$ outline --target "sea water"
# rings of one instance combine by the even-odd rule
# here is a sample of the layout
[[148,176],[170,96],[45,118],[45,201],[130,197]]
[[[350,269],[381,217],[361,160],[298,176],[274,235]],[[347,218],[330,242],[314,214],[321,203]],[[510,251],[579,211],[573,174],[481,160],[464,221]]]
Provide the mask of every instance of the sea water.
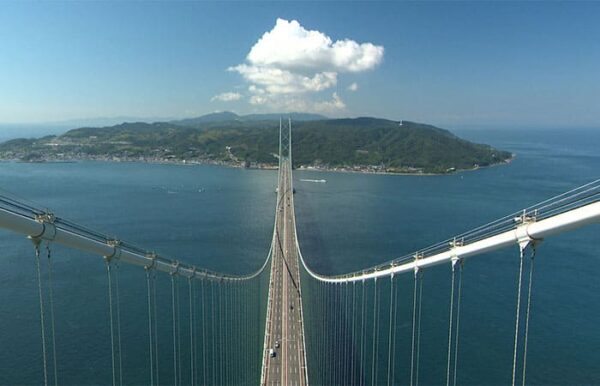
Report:
[[[303,254],[312,269],[328,275],[346,272],[390,260],[531,205],[600,177],[600,130],[476,130],[459,132],[462,137],[514,152],[517,156],[510,164],[441,176],[403,176],[295,171],[298,234]],[[208,166],[189,166],[122,163],[83,162],[79,163],[0,163],[0,189],[49,209],[60,216],[181,261],[232,274],[250,273],[260,267],[268,252],[274,219],[276,171],[250,170]],[[530,328],[527,381],[532,384],[600,384],[600,334],[596,333],[600,317],[599,225],[595,225],[551,238],[541,243],[536,260]],[[472,258],[465,262],[457,378],[459,384],[508,384],[511,378],[518,256],[516,247]],[[62,248],[53,248],[53,260],[59,384],[111,384],[110,344],[105,265],[101,258]],[[23,237],[1,230],[0,234],[0,384],[39,384],[42,379],[40,331],[33,245]],[[422,351],[420,368],[422,384],[445,384],[450,267],[438,266],[424,272]],[[147,384],[147,327],[144,271],[137,267],[122,267],[121,286],[124,382],[128,384]],[[410,363],[398,363],[396,374],[408,371]],[[162,375],[169,380],[170,364],[166,358]],[[401,293],[399,301],[412,302],[412,293]],[[325,184],[314,184],[301,179],[327,180]],[[161,346],[167,353],[170,347],[166,337]],[[160,325],[168,338],[169,324]],[[164,297],[167,302],[168,286],[164,285]]]

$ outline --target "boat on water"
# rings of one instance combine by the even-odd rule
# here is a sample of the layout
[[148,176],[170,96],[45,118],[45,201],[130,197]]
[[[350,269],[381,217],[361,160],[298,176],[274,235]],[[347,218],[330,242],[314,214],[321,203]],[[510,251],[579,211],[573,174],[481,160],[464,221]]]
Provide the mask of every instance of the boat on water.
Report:
[[301,179],[299,180],[305,182],[321,183],[325,183],[328,182],[324,179],[318,179],[320,180],[314,179]]

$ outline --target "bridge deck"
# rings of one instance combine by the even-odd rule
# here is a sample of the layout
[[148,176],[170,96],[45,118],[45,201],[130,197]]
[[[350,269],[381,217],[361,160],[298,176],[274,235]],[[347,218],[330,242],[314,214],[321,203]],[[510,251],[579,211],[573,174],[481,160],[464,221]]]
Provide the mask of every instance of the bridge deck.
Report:
[[[295,219],[293,205],[293,197],[289,159],[284,159],[281,163],[278,187],[278,200],[276,226],[273,239],[271,277],[269,292],[269,306],[265,338],[265,353],[263,365],[263,385],[279,385],[302,386],[307,384],[305,361],[304,332],[302,321],[302,310],[299,271],[299,258],[296,247],[295,233]],[[270,356],[270,349],[274,350],[276,356]]]

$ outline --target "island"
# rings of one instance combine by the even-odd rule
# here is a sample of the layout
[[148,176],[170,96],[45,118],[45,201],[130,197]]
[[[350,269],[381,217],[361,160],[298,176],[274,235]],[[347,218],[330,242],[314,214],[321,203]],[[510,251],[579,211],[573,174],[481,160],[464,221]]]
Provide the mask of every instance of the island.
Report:
[[[274,114],[240,116],[230,112],[207,115],[197,118],[166,122],[130,122],[108,127],[86,127],[70,130],[62,135],[10,140],[0,144],[0,159],[27,162],[46,162],[92,160],[120,162],[150,162],[192,164],[215,164],[239,167],[276,168],[278,163],[279,118]],[[505,163],[511,160],[513,154],[482,144],[476,144],[460,138],[448,131],[431,125],[403,120],[399,121],[368,117],[339,119],[332,119],[310,114],[294,114],[293,118],[293,167],[306,169],[382,173],[423,174],[442,174]]]

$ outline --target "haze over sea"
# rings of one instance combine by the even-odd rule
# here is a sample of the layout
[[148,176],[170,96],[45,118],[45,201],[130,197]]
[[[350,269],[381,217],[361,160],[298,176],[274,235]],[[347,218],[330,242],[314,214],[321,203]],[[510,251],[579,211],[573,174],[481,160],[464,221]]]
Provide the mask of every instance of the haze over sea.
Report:
[[[507,165],[443,176],[397,176],[298,171],[294,174],[299,238],[303,255],[316,272],[330,274],[356,270],[411,252],[516,211],[600,177],[600,130],[556,130],[469,130],[456,133],[463,137],[517,153],[515,160]],[[189,263],[228,273],[248,273],[260,267],[268,251],[274,219],[276,171],[231,169],[220,167],[87,162],[55,164],[0,163],[0,188],[51,209],[57,215]],[[600,384],[600,334],[596,331],[600,318],[600,255],[599,224],[543,241],[537,255],[529,342],[528,383],[566,385]],[[465,263],[458,380],[460,385],[509,384],[511,373],[518,254],[515,248],[470,259]],[[53,249],[59,384],[109,384],[111,379],[109,326],[104,262],[99,258],[57,247]],[[27,240],[2,230],[0,234],[0,385],[39,384],[42,379],[37,294],[33,248]],[[445,383],[445,358],[449,293],[449,266],[440,266],[425,271],[423,310],[430,317],[424,318],[421,384]],[[147,360],[145,282],[143,268],[122,266],[121,285],[125,384],[146,383],[145,368]],[[167,308],[169,292],[165,280],[160,301]],[[166,358],[161,374],[169,380],[170,364]],[[327,179],[327,184],[306,182],[299,179]],[[168,337],[169,325],[166,319],[159,327]],[[412,302],[412,293],[403,293],[402,302]],[[166,337],[160,345],[167,353],[170,346]],[[397,371],[407,371],[408,362]]]

